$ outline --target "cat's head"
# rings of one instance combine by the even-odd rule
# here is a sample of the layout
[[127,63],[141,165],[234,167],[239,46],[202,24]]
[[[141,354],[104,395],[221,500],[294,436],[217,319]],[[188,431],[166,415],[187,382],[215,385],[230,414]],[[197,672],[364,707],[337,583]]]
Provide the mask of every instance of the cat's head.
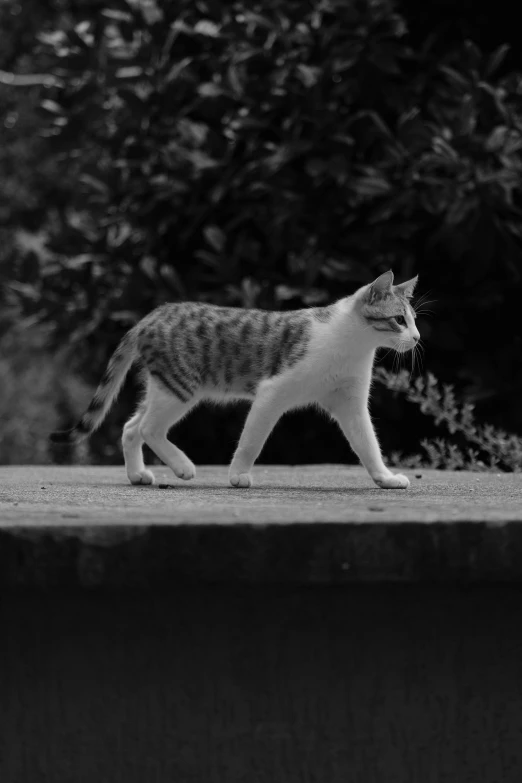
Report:
[[394,276],[390,269],[379,277],[371,284],[361,289],[360,306],[360,314],[368,327],[365,331],[369,337],[375,341],[376,347],[384,347],[393,348],[401,353],[413,349],[420,338],[415,322],[415,313],[410,303],[417,281],[417,277],[398,285],[393,285]]

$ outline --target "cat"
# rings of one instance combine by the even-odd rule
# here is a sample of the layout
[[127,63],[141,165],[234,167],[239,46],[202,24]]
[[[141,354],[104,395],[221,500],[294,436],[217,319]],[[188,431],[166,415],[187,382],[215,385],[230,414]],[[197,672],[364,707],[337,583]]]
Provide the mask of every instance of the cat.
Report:
[[144,466],[142,447],[144,442],[180,479],[194,478],[196,468],[189,458],[166,437],[171,427],[202,400],[232,401],[243,398],[254,400],[229,469],[229,483],[234,487],[246,488],[252,485],[251,470],[277,420],[288,410],[316,404],[329,413],[336,421],[375,484],[382,488],[407,488],[410,480],[402,474],[393,474],[384,464],[368,410],[369,395],[375,351],[382,346],[403,353],[413,348],[421,337],[415,325],[415,313],[410,303],[418,278],[394,286],[391,269],[350,295],[328,306],[281,312],[216,306],[202,303],[163,304],[144,317],[123,338],[114,353],[87,411],[73,430],[51,433],[52,442],[74,442],[90,435],[101,425],[134,362],[142,363],[146,390],[137,410],[123,427],[122,444],[127,475],[132,484],[154,484],[154,474]]

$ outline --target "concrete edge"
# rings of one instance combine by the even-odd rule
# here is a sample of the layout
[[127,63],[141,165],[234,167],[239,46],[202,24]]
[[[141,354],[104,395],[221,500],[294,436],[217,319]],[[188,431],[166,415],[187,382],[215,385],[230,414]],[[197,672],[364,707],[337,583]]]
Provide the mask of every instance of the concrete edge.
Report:
[[438,522],[428,524],[375,522],[371,524],[343,523],[256,525],[237,523],[230,525],[211,524],[159,526],[41,527],[0,527],[0,584],[4,587],[165,587],[172,585],[202,583],[342,585],[352,583],[515,583],[522,582],[522,526],[519,522],[491,523],[456,521],[450,523]]

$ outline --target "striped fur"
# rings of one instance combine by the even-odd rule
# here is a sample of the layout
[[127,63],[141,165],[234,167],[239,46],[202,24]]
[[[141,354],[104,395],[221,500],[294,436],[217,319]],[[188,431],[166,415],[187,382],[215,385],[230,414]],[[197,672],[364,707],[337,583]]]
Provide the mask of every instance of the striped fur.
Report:
[[136,329],[132,329],[124,336],[110,360],[93,398],[86,411],[76,426],[68,431],[51,433],[50,441],[57,443],[77,442],[90,435],[101,425],[117,396],[130,369],[136,358]]
[[[231,467],[230,481],[235,486],[250,486],[250,469],[275,422],[285,410],[317,403],[337,418],[337,408],[343,405],[358,384],[362,384],[360,399],[367,400],[375,351],[378,346],[394,347],[401,351],[418,337],[413,321],[414,317],[409,301],[415,281],[392,287],[393,276],[388,272],[372,284],[328,307],[281,312],[221,307],[198,303],[165,304],[152,311],[127,333],[114,353],[87,411],[72,430],[50,436],[54,442],[74,441],[88,436],[100,426],[116,397],[131,366],[136,362],[143,366],[147,392],[137,411],[124,428],[123,447],[128,474],[132,483],[153,483],[153,475],[143,465],[142,446],[145,441],[180,478],[192,478],[195,467],[166,437],[169,428],[201,400],[225,401],[243,398],[254,401]],[[379,454],[369,459],[368,470],[380,487],[392,475],[384,466]]]

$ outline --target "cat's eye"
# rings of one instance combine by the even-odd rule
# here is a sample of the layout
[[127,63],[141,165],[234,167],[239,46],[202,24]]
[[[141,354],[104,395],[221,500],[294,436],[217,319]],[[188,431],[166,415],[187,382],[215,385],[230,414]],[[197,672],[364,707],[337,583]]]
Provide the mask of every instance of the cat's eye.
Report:
[[398,325],[402,326],[406,326],[406,321],[404,316],[400,315],[399,316],[395,316],[395,319]]

